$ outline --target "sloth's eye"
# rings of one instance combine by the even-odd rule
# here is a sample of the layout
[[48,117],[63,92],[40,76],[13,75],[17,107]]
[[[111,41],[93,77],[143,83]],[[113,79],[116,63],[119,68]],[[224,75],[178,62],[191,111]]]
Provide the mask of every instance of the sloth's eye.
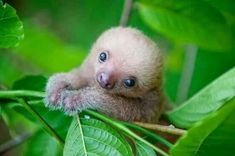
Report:
[[130,88],[134,86],[135,86],[135,78],[128,78],[130,79],[125,79],[123,80],[123,84],[126,88]]
[[108,52],[106,51],[104,51],[100,53],[99,56],[99,60],[101,63],[106,61],[108,58]]

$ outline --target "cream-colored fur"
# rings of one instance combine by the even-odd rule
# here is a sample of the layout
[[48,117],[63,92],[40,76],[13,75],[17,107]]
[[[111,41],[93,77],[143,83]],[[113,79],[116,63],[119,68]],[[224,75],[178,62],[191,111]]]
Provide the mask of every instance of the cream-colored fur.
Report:
[[[53,76],[49,79],[46,89],[47,96],[45,100],[48,106],[52,108],[65,110],[66,114],[74,114],[88,108],[95,109],[108,115],[123,120],[139,120],[152,122],[156,122],[164,110],[166,102],[162,89],[162,59],[160,51],[156,44],[137,29],[131,28],[115,27],[104,32],[97,40],[94,44],[89,55],[80,68],[75,69],[67,73],[60,73]],[[111,90],[107,90],[100,87],[96,80],[97,74],[101,71],[112,73],[116,85]],[[129,76],[133,76],[136,77],[136,85],[132,88],[123,87],[122,80]],[[97,60],[101,51],[106,51],[109,53],[108,60],[102,64]]]

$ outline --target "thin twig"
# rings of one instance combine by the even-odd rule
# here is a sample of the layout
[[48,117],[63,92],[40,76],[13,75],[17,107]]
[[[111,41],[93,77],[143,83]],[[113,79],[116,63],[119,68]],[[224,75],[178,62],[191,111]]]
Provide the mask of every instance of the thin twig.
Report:
[[12,149],[18,145],[22,143],[32,136],[32,134],[28,132],[26,132],[16,137],[11,140],[8,141],[0,146],[0,155],[4,154],[5,153],[11,149]]
[[183,135],[186,131],[182,129],[175,128],[170,126],[161,125],[157,124],[144,123],[140,122],[133,122],[136,124],[142,127],[149,129],[158,131],[167,133],[177,135]]
[[120,25],[124,27],[127,26],[129,18],[131,13],[133,2],[132,0],[125,0],[123,9],[120,21]]
[[185,55],[184,64],[182,73],[177,93],[176,103],[179,104],[180,104],[186,100],[188,96],[188,93],[191,83],[194,70],[195,62],[196,61],[197,49],[196,47],[192,45],[188,45],[186,48]]

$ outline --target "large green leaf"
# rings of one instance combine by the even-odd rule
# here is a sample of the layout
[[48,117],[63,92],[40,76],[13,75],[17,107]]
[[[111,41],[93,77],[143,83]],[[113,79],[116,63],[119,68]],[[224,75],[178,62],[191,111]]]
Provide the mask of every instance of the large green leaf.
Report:
[[198,123],[193,127],[183,136],[177,142],[171,150],[171,156],[211,156],[215,155],[222,156],[230,156],[234,155],[235,141],[235,131],[234,133],[235,125],[235,98],[229,102],[222,108],[219,111],[212,114],[202,121]]
[[168,116],[171,121],[176,125],[180,127],[187,128],[191,127],[194,123],[202,119],[210,113],[214,112],[224,105],[224,103],[234,97],[235,93],[235,68],[234,68],[229,71],[210,84],[194,96],[179,107],[174,110],[173,111],[168,113]]
[[152,148],[141,142],[136,140],[135,143],[136,141],[136,156],[156,156],[156,154]]
[[6,48],[16,46],[20,40],[22,40],[24,36],[23,30],[23,26],[16,13],[15,9],[9,5],[5,3],[4,5],[2,1],[3,0],[0,0],[0,48]]
[[85,118],[79,119],[78,117],[73,119],[73,121],[69,129],[66,139],[64,150],[64,155],[67,156],[78,156],[97,155],[108,156],[112,155],[119,156],[127,156],[132,155],[132,151],[130,146],[124,139],[124,138],[110,127],[100,121],[95,119]]
[[62,155],[62,149],[60,144],[52,137],[43,131],[41,130],[34,134],[33,135],[27,142],[26,145],[23,155],[26,156],[57,156]]
[[161,33],[177,42],[182,43],[194,43],[201,47],[216,50],[221,50],[230,49],[232,45],[232,39],[231,32],[227,24],[225,19],[221,13],[213,7],[207,3],[201,0],[193,1],[186,0],[178,1],[174,0],[168,1],[160,1],[156,0],[155,5],[151,5],[151,2],[138,3],[138,8],[141,16],[144,22],[156,31]]

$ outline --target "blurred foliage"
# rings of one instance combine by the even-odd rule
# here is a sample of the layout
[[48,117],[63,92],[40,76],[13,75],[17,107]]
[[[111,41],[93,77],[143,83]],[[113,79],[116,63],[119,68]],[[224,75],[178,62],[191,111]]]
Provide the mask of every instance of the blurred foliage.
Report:
[[[222,81],[217,84],[212,84],[195,95],[201,89],[230,69],[235,66],[235,0],[229,0],[166,0],[135,0],[131,16],[129,22],[129,26],[136,27],[157,42],[165,56],[165,91],[174,106],[181,105],[176,101],[185,101],[170,117],[174,124],[187,128],[194,126],[188,132],[171,151],[173,155],[182,155],[179,150],[184,149],[195,154],[201,149],[203,150],[212,143],[215,135],[224,133],[225,135],[215,141],[220,142],[223,138],[232,142],[225,133],[232,135],[228,128],[235,125],[230,123],[233,118],[231,114],[233,106],[223,107],[234,96],[232,78],[231,74],[227,79],[223,79],[226,74],[214,82]],[[103,0],[95,1],[87,0],[72,0],[68,1],[56,0],[2,0],[10,4],[1,5],[0,1],[0,48],[12,47],[8,49],[0,49],[0,89],[23,89],[43,91],[47,75],[57,72],[67,71],[80,65],[86,56],[96,38],[105,30],[111,27],[119,25],[119,21],[123,7],[123,0],[115,0],[111,1]],[[0,106],[1,115],[10,130],[11,137],[15,136],[26,130],[35,134],[25,143],[23,153],[27,155],[62,155],[61,146],[44,131],[40,130],[41,126],[39,121],[23,107],[16,103],[11,103],[5,107]],[[34,111],[39,113],[46,124],[64,140],[72,118],[66,118],[58,112],[50,112],[39,103],[33,105]],[[184,70],[186,61],[193,62],[192,75],[188,75],[189,82],[188,90],[185,94],[186,99],[179,100],[179,94],[183,89],[180,83],[185,75]],[[203,142],[201,148],[196,149],[186,146],[194,141],[192,136],[204,136],[200,134],[200,129],[208,129],[208,141],[199,137],[199,141]],[[192,44],[196,49],[196,54],[194,60],[186,60],[188,54],[192,52],[185,47]],[[42,144],[48,147],[44,152],[34,146]],[[212,125],[208,124],[208,120],[218,121]],[[23,77],[31,74],[45,76],[37,76]],[[179,125],[177,121],[179,116],[182,120]],[[230,115],[229,120],[221,120]],[[202,122],[197,125],[193,126],[196,121]],[[137,142],[137,146],[145,146]],[[220,149],[214,144],[214,149]],[[57,149],[50,152],[50,148]],[[212,128],[218,126],[217,130]],[[216,97],[211,97],[212,93]],[[206,118],[210,111],[210,116]],[[226,147],[231,147],[225,143]],[[216,151],[208,151],[212,153]]]
[[[7,86],[9,86],[17,79],[26,74],[44,74],[48,75],[55,72],[71,70],[70,69],[80,65],[93,43],[100,33],[110,27],[118,25],[122,9],[123,1],[94,1],[74,0],[66,2],[61,0],[57,1],[51,0],[45,1],[25,0],[9,2],[17,9],[19,15],[24,22],[25,32],[25,38],[18,47],[10,50],[1,57],[0,65],[2,73],[0,78],[0,82]],[[204,86],[229,69],[234,65],[233,57],[234,53],[234,48],[230,49],[226,45],[234,41],[233,33],[235,28],[234,24],[233,1],[224,2],[216,1],[177,1],[173,0],[166,2],[159,0],[150,1],[146,0],[140,0],[134,7],[130,20],[129,25],[136,27],[158,42],[166,57],[165,74],[166,72],[165,81],[166,91],[172,101],[176,101],[177,97],[178,86],[181,76],[183,66],[185,50],[184,43],[194,43],[201,47],[197,51],[196,63],[188,95],[189,98]],[[144,4],[153,7],[157,7],[152,14],[157,16],[152,21],[148,13],[144,13],[140,6]],[[216,29],[206,30],[205,26],[209,27],[213,25],[223,25]],[[188,18],[187,21],[195,24],[184,25],[184,18]],[[171,14],[177,15],[177,21],[175,16],[167,16],[167,12]],[[223,34],[223,37],[216,37],[215,33]],[[166,10],[160,13],[154,12],[160,9]],[[172,29],[165,27],[169,25]],[[197,37],[202,37],[195,40],[193,40]],[[160,23],[157,26],[158,19]],[[209,74],[206,70],[210,70]],[[203,75],[203,79],[199,77]],[[207,50],[208,46],[210,50]]]
[[[23,155],[26,156],[38,155],[43,156],[56,156],[61,154],[62,149],[61,147],[56,140],[57,139],[52,138],[50,135],[45,132],[41,130],[39,131],[38,131],[28,140],[26,144],[26,148],[24,150]],[[39,148],[37,148],[43,145],[44,146],[44,150],[42,150]]]
[[[206,48],[217,50],[224,50],[231,48],[231,33],[227,24],[224,16],[217,10],[202,0],[193,1],[185,0],[179,1],[159,1],[161,2],[153,1],[152,6],[150,2],[146,5],[145,3],[138,3],[138,8],[143,19],[149,26],[173,40],[178,43],[194,43],[201,47]],[[213,35],[213,38],[209,37]]]
[[[25,32],[25,38],[17,49],[13,49],[18,53],[25,59],[29,60],[29,64],[30,63],[34,64],[37,68],[41,69],[45,73],[49,73],[61,71],[65,71],[75,67],[81,64],[83,60],[86,55],[86,53],[77,46],[68,45],[64,43],[52,33],[47,30],[44,29],[46,28],[40,28],[32,24],[28,24],[27,22],[24,22]],[[33,44],[33,49],[32,47]]]
[[[123,1],[115,1],[111,2],[107,1],[96,2],[77,0],[67,2],[61,1],[32,1],[22,0],[17,2],[8,1],[18,10],[18,14],[25,20],[24,24],[26,37],[19,47],[11,50],[16,53],[9,52],[1,57],[2,61],[1,65],[6,65],[1,68],[8,74],[0,74],[6,76],[11,75],[8,77],[3,77],[1,81],[10,81],[5,84],[13,82],[16,78],[25,73],[25,69],[27,65],[22,65],[22,62],[28,63],[36,69],[36,73],[44,72],[48,73],[67,70],[81,63],[85,56],[82,51],[88,51],[92,43],[101,32],[109,27],[118,25],[118,23],[122,8]],[[182,17],[186,16],[195,22],[203,22],[203,25],[198,26],[201,31],[205,31],[211,35],[206,34],[202,39],[209,41],[213,40],[220,41],[221,37],[217,38],[212,34],[227,31],[234,30],[234,2],[231,0],[224,2],[216,1],[177,1],[173,0],[166,2],[159,0],[150,1],[146,0],[142,0],[141,3],[147,4],[158,8],[165,9],[165,12],[157,12],[150,15],[157,15],[157,20],[160,20],[159,14],[167,15],[167,12],[178,14],[180,23],[184,24]],[[174,27],[173,31],[168,30],[161,31],[165,23],[157,25],[157,21],[150,21],[151,23],[146,22],[146,24],[139,19],[141,18],[148,18],[150,13],[142,13],[138,14],[138,9],[134,9],[130,24],[144,31],[150,36],[155,39],[160,39],[160,43],[165,42],[162,44],[164,51],[169,51],[166,55],[168,64],[166,66],[167,74],[172,75],[165,78],[173,81],[166,81],[167,84],[176,86],[174,87],[167,86],[168,91],[172,88],[177,88],[177,79],[180,75],[183,59],[182,55],[184,50],[183,48],[175,50],[175,44],[189,35],[187,33],[182,36],[186,29],[181,30],[181,26],[175,23],[165,24]],[[196,61],[195,71],[192,83],[192,88],[189,95],[192,95],[209,82],[233,66],[233,49],[227,50],[222,53],[214,53],[211,49],[210,51],[200,48],[198,54]],[[214,23],[226,25],[217,31],[207,31],[203,27],[214,25]],[[222,41],[217,44],[208,42],[202,40],[202,44],[210,45],[212,49],[217,47],[225,48]],[[166,41],[159,33],[161,33],[167,37],[174,35],[174,30],[182,34],[169,37],[171,42]],[[194,31],[192,33],[197,32],[191,24],[186,28]],[[169,96],[174,97],[176,90],[172,89]],[[147,26],[151,25],[159,31],[156,32]],[[177,17],[169,17],[168,22],[172,21]],[[15,68],[19,68],[19,73],[18,75]],[[230,34],[227,34],[227,39],[230,39]],[[152,9],[155,11],[160,9]],[[210,69],[210,73],[206,72]],[[199,77],[203,75],[203,79]],[[146,11],[152,10],[151,8]],[[18,59],[22,59],[20,62]]]

